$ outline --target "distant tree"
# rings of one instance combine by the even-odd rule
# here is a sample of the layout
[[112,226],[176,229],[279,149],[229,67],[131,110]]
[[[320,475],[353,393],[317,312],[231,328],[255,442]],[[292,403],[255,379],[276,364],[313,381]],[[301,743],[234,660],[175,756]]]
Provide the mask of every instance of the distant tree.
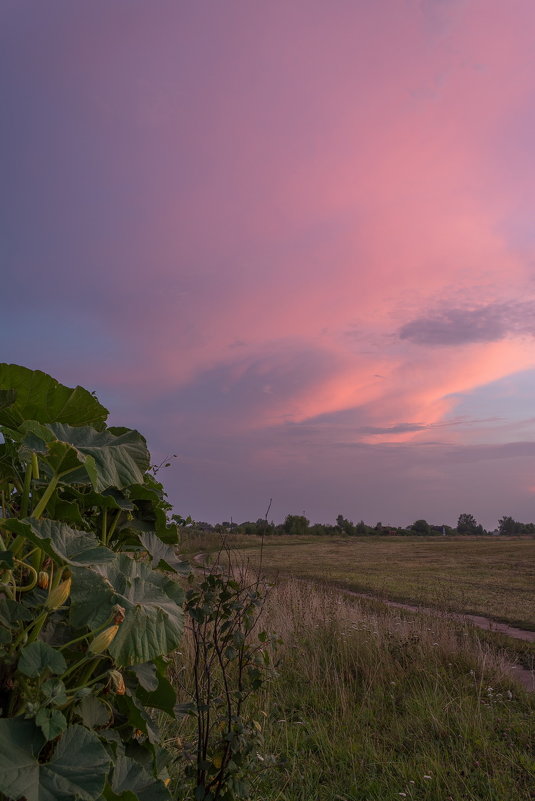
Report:
[[314,535],[331,535],[339,533],[337,527],[333,526],[329,526],[321,523],[317,523],[309,527],[308,533]]
[[498,530],[501,535],[509,535],[517,533],[519,526],[521,525],[510,516],[503,516],[498,522]]
[[475,518],[472,514],[463,513],[459,515],[457,523],[457,532],[460,534],[483,534],[484,532],[483,527],[479,524],[477,522]]
[[243,521],[238,527],[238,532],[249,535],[252,534],[257,534],[257,526],[255,522],[251,521]]
[[355,534],[355,529],[353,523],[349,520],[343,517],[343,515],[339,514],[336,519],[336,525],[341,529],[343,533],[350,535]]
[[306,534],[308,530],[309,520],[303,515],[288,515],[285,520],[284,525],[284,531],[288,534],[297,535]]
[[431,531],[429,523],[424,519],[419,519],[414,522],[410,528],[414,533],[422,535],[428,535]]
[[259,535],[269,535],[274,533],[274,528],[273,524],[269,522],[264,518],[259,518],[256,522],[256,533]]
[[360,522],[356,524],[355,529],[355,533],[358,535],[365,535],[369,534],[373,531],[369,526],[368,527],[362,519]]
[[195,523],[195,529],[202,531],[213,531],[215,527],[211,524],[206,522],[200,521],[199,521]]
[[526,534],[531,534],[535,533],[535,523],[524,523],[515,520],[509,516],[505,516],[499,520],[498,525],[499,533],[503,535]]

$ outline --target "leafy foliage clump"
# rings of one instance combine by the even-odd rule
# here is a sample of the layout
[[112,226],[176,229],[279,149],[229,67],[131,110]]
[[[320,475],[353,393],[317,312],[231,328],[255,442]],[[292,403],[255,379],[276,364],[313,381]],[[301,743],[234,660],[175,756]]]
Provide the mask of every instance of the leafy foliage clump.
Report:
[[174,550],[178,540],[177,526],[168,520],[169,508],[163,488],[150,471],[150,458],[144,437],[134,430],[106,425],[108,412],[88,390],[63,386],[46,374],[14,365],[0,364],[0,548],[0,797],[33,801],[144,799],[155,801],[169,799],[169,754],[162,746],[152,710],[159,710],[174,719],[176,694],[167,677],[167,657],[178,645],[182,636],[184,593],[175,577],[187,571]]

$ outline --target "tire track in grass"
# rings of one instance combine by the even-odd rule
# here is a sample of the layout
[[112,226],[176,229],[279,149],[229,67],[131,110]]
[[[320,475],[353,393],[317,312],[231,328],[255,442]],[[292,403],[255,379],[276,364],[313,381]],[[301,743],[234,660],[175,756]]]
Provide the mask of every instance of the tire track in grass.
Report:
[[[331,587],[344,595],[357,598],[381,603],[387,607],[400,609],[415,614],[444,617],[458,622],[462,625],[468,623],[480,629],[503,634],[515,639],[527,642],[535,642],[535,631],[523,629],[493,620],[484,616],[467,613],[444,612],[430,607],[405,603],[377,597],[371,594],[338,587]],[[535,671],[509,661],[505,667],[508,674],[529,692],[535,692]],[[208,553],[199,553],[194,555],[192,561],[204,568]]]

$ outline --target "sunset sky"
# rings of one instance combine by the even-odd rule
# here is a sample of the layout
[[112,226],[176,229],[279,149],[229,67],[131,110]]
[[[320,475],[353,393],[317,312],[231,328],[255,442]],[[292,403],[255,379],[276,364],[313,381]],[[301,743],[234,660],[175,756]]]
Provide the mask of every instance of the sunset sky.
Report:
[[1,115],[0,244],[2,300],[0,360],[42,369],[67,384],[95,390],[116,424],[133,426],[146,435],[155,461],[178,454],[162,476],[177,512],[203,521],[255,519],[264,516],[270,497],[273,520],[304,511],[312,521],[333,522],[339,513],[356,521],[408,524],[418,518],[453,525],[462,511],[493,529],[502,515],[535,521],[535,2],[529,0],[161,0],[2,0],[0,7],[0,101]]

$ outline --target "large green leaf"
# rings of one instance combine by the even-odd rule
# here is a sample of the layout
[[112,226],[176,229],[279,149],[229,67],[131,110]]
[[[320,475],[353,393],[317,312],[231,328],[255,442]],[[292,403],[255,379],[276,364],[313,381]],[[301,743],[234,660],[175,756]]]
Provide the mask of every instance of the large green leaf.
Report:
[[[174,718],[174,708],[176,704],[176,691],[165,675],[166,671],[166,666],[163,659],[155,659],[155,663],[151,663],[132,667],[140,685],[135,691],[135,695],[145,706],[160,709]],[[149,665],[154,669],[150,673],[148,669]]]
[[111,785],[112,793],[107,794],[107,799],[126,801],[169,801],[170,795],[163,783],[150,775],[141,764],[126,756],[119,756],[115,765]]
[[96,735],[78,724],[69,727],[59,742],[51,761],[41,767],[38,801],[72,801],[76,799],[83,801],[93,801],[101,796],[110,764],[110,757]]
[[26,419],[36,420],[43,423],[56,422],[66,423],[74,426],[91,425],[98,429],[102,429],[109,413],[91,393],[82,387],[70,388],[61,384],[46,373],[16,365],[0,363],[0,390],[14,391],[16,395],[2,393],[0,399],[5,405],[11,398],[13,401],[3,407],[0,402],[0,425],[16,428]]
[[182,575],[188,575],[191,571],[190,567],[188,562],[180,560],[175,547],[170,546],[166,544],[153,532],[144,532],[139,537],[140,542],[150,555],[152,560],[153,566],[160,569],[173,571]]
[[0,598],[0,624],[8,628],[15,627],[20,622],[27,622],[32,620],[32,613],[20,603],[14,600],[2,598]]
[[38,546],[53,558],[70,565],[89,565],[100,564],[113,561],[116,557],[111,550],[101,545],[94,534],[73,529],[65,523],[45,518],[39,519],[27,518],[22,521],[13,518],[4,521],[4,527],[18,535],[24,536],[33,544]]
[[110,708],[101,700],[94,695],[90,694],[83,697],[78,705],[77,710],[85,726],[91,729],[100,726],[104,726],[109,722],[111,715]]
[[[37,454],[40,458],[43,471],[48,477],[58,476],[65,482],[65,475],[69,475],[68,482],[73,480],[72,473],[76,471],[75,480],[79,483],[86,484],[91,483],[95,489],[97,485],[97,469],[92,455],[84,453],[68,441],[59,439],[50,425],[42,424],[33,420],[24,422],[17,433],[20,442],[19,455],[22,461],[29,461],[33,453]],[[73,426],[68,428],[75,430]]]
[[154,531],[162,541],[170,545],[178,544],[178,532],[176,524],[168,522],[166,512],[171,506],[167,501],[163,486],[151,474],[146,474],[142,485],[134,485],[128,489],[128,496],[136,503],[137,511],[133,523],[133,527],[141,531]]
[[41,765],[37,759],[45,739],[33,721],[17,719],[0,719],[0,789],[10,799],[24,798],[28,801],[94,801],[101,797],[110,764],[110,757],[96,735],[79,725],[70,726],[60,739],[49,762]]
[[16,400],[16,391],[12,389],[0,389],[0,410],[4,409],[14,404]]
[[[121,489],[142,482],[144,474],[150,465],[150,458],[145,439],[136,430],[129,430],[117,436],[108,430],[100,432],[90,427],[74,427],[55,422],[48,427],[59,441],[73,446],[82,454],[93,459],[96,467],[96,476],[95,491],[100,492],[110,487]],[[75,473],[68,477],[69,482],[77,483],[79,474]],[[80,472],[84,476],[84,468]]]
[[29,801],[38,801],[39,778],[40,766],[36,759],[45,741],[43,734],[31,720],[0,718],[0,790],[10,799],[16,799],[25,798]]
[[[55,441],[48,444],[45,460],[46,464],[51,468],[52,474],[57,475],[65,479],[65,474],[69,474],[69,481],[77,481],[80,483],[91,483],[96,490],[99,485],[97,471],[93,457],[80,451],[69,443],[61,441]],[[77,474],[77,479],[72,475],[75,471]]]
[[120,713],[126,717],[131,727],[135,730],[140,730],[146,735],[149,742],[153,745],[158,744],[161,740],[161,733],[157,722],[153,717],[150,710],[141,702],[128,690],[126,694],[116,697],[115,703]]
[[53,674],[60,675],[66,671],[67,667],[65,660],[61,652],[42,641],[38,640],[27,645],[22,649],[18,664],[18,671],[31,678],[39,676],[47,669]]
[[85,509],[93,507],[97,507],[103,509],[112,509],[126,511],[131,511],[135,508],[133,502],[128,499],[124,493],[111,487],[100,494],[94,491],[88,492],[73,490],[76,498],[79,505]]
[[73,589],[71,595],[71,621],[75,628],[86,625],[92,628],[102,624],[111,614],[113,605],[119,603],[126,611],[125,618],[108,650],[119,665],[131,665],[149,661],[159,656],[166,655],[177,647],[180,641],[183,625],[183,591],[177,584],[158,572],[154,571],[146,564],[136,561],[125,554],[120,554],[112,562],[94,567],[91,571],[73,567]]

